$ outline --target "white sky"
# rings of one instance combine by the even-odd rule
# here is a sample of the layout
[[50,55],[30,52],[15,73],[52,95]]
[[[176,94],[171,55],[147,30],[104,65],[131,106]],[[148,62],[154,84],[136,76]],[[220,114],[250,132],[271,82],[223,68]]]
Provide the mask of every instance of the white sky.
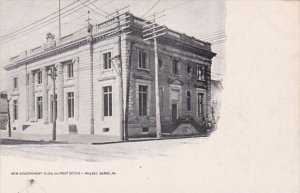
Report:
[[[146,16],[156,11],[166,10],[165,24],[170,28],[175,30],[201,39],[205,35],[214,33],[225,29],[225,3],[221,0],[212,0],[208,1],[204,0],[161,0]],[[2,36],[19,29],[53,13],[58,10],[58,0],[0,0],[0,36]],[[21,52],[43,44],[47,33],[51,32],[58,38],[58,20],[37,30],[25,34],[5,42],[0,42],[0,51],[1,55],[0,60],[2,67],[8,64],[10,57],[17,55]],[[107,12],[111,12],[126,5],[130,5],[130,12],[137,16],[143,16],[158,0],[115,0],[108,4],[109,0],[97,0],[94,5]],[[77,12],[62,18],[62,36],[69,34],[83,27],[87,18],[87,8],[84,7]],[[224,43],[213,46],[213,51],[219,55],[213,61],[213,72],[225,74],[224,51]],[[6,89],[6,79],[5,72],[1,67],[0,90]],[[100,21],[104,21],[103,17],[91,11],[91,16],[92,22]],[[61,0],[61,8],[75,1],[73,0]],[[91,6],[90,7],[99,12],[100,11]],[[89,1],[94,3],[94,0]],[[84,0],[79,1],[84,2]]]

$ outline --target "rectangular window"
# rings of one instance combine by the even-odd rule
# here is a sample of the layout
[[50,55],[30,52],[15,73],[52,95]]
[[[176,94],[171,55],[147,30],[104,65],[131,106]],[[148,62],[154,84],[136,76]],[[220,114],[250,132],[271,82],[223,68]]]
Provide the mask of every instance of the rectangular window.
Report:
[[172,60],[172,73],[176,75],[178,75],[179,74],[178,69],[178,60]]
[[160,100],[160,111],[163,111],[163,101],[164,103],[163,98],[163,88],[159,88]]
[[42,71],[38,71],[37,74],[37,84],[42,84]]
[[109,128],[103,128],[102,131],[105,132],[109,132]]
[[108,87],[103,87],[103,94],[104,96],[103,95],[104,102],[103,100],[104,104],[104,116],[112,116],[112,87],[110,86],[106,86]]
[[69,92],[67,93],[68,105],[68,116],[69,118],[73,118],[74,116],[74,92]]
[[142,132],[145,133],[149,132],[149,127],[142,127]]
[[103,54],[103,59],[104,69],[111,69],[111,52],[108,52]]
[[198,93],[198,117],[204,117],[204,100],[203,102],[204,94],[202,93]]
[[37,119],[42,119],[43,117],[43,104],[42,97],[37,97]]
[[197,79],[200,80],[204,80],[204,71],[205,67],[200,65],[197,65]]
[[57,116],[57,94],[55,94],[55,97],[53,101],[53,95],[50,96],[50,101],[51,115],[51,123]]
[[139,66],[137,67],[145,69],[147,68],[147,53],[145,51],[141,51],[140,49],[139,54],[139,64],[138,62]]
[[189,91],[187,91],[187,111],[191,111],[191,92]]
[[148,90],[148,86],[140,85],[139,86],[139,92],[138,90],[139,94],[139,115],[142,116],[147,116],[147,109],[148,103],[147,105]]
[[18,77],[14,77],[13,80],[13,85],[14,89],[18,89]]
[[73,63],[71,62],[70,61],[67,65],[67,77],[69,78],[73,78],[74,76]]
[[18,101],[17,100],[13,100],[13,118],[14,120],[18,120]]

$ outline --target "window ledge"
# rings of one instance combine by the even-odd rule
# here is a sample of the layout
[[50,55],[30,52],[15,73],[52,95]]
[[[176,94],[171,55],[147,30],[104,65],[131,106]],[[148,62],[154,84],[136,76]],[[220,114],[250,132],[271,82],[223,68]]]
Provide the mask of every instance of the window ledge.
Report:
[[181,75],[177,74],[170,73],[172,74],[170,75],[177,77],[181,77]]
[[72,77],[68,77],[66,78],[67,82],[69,80],[74,80],[76,78]]
[[136,70],[141,71],[150,72],[151,70],[147,68],[139,68]]
[[106,72],[112,72],[114,70],[111,68],[107,68],[109,69],[103,69],[100,71],[105,73]]

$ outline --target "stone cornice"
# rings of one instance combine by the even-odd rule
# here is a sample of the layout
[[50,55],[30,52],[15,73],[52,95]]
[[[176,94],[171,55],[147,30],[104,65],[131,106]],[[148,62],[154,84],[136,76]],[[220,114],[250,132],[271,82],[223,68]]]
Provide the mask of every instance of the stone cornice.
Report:
[[[56,55],[60,53],[68,51],[90,43],[95,43],[103,40],[108,38],[115,37],[121,34],[125,34],[129,31],[118,31],[118,27],[113,26],[113,27],[103,31],[99,28],[95,28],[95,34],[92,36],[86,32],[77,37],[78,36],[72,36],[77,33],[72,34],[68,36],[64,37],[68,42],[56,46],[51,44],[49,47],[41,46],[37,48],[31,50],[31,55],[27,55],[27,52],[25,50],[25,55],[19,55],[11,59],[11,64],[4,67],[5,70],[9,70],[20,66],[26,64],[34,62],[52,56]],[[211,51],[211,44],[180,33],[173,30],[167,29],[167,34],[158,38],[158,43],[164,45],[165,45],[196,54],[208,58],[210,61],[216,54]],[[136,17],[131,14],[131,19],[130,30],[131,32],[130,39],[137,39],[141,40],[142,37],[141,34],[142,29],[139,23],[142,19]],[[37,52],[33,51],[37,49],[39,50]],[[101,25],[102,24],[98,24],[97,27]],[[69,36],[72,38],[69,40]],[[113,20],[109,22],[114,22]],[[149,43],[152,44],[153,42]]]

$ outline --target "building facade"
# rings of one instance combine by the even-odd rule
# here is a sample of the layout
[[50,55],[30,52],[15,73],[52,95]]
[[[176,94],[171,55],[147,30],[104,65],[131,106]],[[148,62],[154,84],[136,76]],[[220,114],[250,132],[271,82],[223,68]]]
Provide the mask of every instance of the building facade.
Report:
[[[47,41],[44,45],[24,52],[10,59],[10,64],[5,67],[9,75],[11,83],[9,92],[11,96],[12,127],[18,132],[25,132],[41,134],[51,132],[54,115],[57,114],[57,134],[77,134],[123,136],[125,119],[128,118],[128,133],[130,137],[149,136],[155,136],[156,130],[155,115],[154,56],[153,41],[143,41],[142,28],[143,20],[129,13],[126,13],[94,26],[89,25],[84,29],[56,40],[52,34],[47,34]],[[161,121],[163,132],[180,117],[192,116],[200,126],[212,120],[211,105],[211,72],[212,58],[216,55],[211,50],[210,43],[201,41],[167,28],[167,33],[158,38],[159,90]]]

